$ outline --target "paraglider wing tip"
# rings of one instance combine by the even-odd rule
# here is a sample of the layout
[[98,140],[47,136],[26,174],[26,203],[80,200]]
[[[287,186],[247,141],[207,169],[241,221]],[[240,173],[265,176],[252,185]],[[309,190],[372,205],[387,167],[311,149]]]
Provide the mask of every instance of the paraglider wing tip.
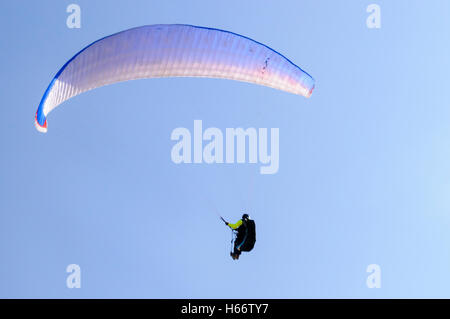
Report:
[[306,97],[309,98],[312,94],[313,91],[315,87],[315,84],[313,84],[310,90],[307,92]]
[[37,117],[35,117],[35,126],[38,131],[42,133],[46,133],[47,131],[47,121],[46,119],[43,125],[40,125],[37,119]]

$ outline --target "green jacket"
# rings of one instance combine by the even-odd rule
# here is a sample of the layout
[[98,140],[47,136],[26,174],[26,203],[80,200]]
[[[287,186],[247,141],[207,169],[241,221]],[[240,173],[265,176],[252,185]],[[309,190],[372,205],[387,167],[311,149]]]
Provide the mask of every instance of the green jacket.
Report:
[[228,223],[228,225],[231,229],[235,229],[239,228],[242,224],[243,223],[241,218],[239,221],[234,224]]

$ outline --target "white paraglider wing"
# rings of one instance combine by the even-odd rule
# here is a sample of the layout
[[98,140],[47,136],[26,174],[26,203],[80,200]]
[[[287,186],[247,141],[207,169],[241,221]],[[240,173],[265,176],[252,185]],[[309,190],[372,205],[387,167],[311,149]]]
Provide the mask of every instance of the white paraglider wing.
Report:
[[82,50],[66,63],[56,75],[47,89],[36,112],[35,125],[40,132],[47,132],[46,118],[50,111],[68,99],[81,93],[98,87],[122,81],[144,78],[171,77],[198,77],[221,78],[249,82],[274,88],[309,97],[314,89],[314,81],[312,77],[285,57],[267,46],[243,36],[228,31],[187,25],[151,25],[131,29],[117,33],[94,42]]

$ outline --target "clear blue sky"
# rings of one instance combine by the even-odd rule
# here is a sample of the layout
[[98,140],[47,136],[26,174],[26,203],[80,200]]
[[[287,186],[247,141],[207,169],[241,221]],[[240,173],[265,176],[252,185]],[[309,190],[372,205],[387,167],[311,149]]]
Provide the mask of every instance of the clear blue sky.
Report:
[[[449,1],[178,1],[1,1],[0,33],[2,40],[1,76],[0,177],[0,297],[76,298],[107,297],[168,298],[450,297],[450,195],[450,89]],[[49,133],[37,133],[32,120],[40,99],[54,74],[73,54],[96,39],[131,27],[159,23],[182,23],[219,28],[243,34],[271,46],[305,69],[316,79],[316,88],[310,99],[251,84],[212,79],[160,79],[133,81],[104,87],[73,98],[49,115]],[[276,175],[259,175],[259,165],[175,165],[170,158],[172,129],[180,126],[192,129],[194,119],[202,119],[204,127],[278,127],[280,131],[280,169]],[[254,251],[233,262],[228,254],[230,233],[214,214],[216,209],[231,221],[236,221],[245,209],[256,221],[258,238]],[[82,29],[67,29],[66,8],[71,2],[82,6]],[[81,265],[82,289],[67,289],[65,268],[71,263]],[[382,289],[366,288],[366,266],[373,263],[381,265]],[[366,7],[372,2],[381,5],[381,29],[366,28]]]

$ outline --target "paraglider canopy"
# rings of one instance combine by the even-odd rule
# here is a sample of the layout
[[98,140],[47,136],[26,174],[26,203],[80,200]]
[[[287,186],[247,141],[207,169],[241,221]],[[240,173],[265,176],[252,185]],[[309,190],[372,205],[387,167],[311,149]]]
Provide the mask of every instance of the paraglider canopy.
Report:
[[145,78],[170,77],[200,77],[221,78],[254,83],[309,97],[314,89],[314,79],[291,61],[276,51],[263,44],[241,35],[231,32],[217,29],[188,25],[174,24],[172,25],[152,25],[139,27],[123,31],[98,40],[87,46],[66,62],[54,77],[43,96],[35,116],[35,126],[41,132],[47,132],[47,116],[55,108],[68,99],[88,90],[122,81]]

